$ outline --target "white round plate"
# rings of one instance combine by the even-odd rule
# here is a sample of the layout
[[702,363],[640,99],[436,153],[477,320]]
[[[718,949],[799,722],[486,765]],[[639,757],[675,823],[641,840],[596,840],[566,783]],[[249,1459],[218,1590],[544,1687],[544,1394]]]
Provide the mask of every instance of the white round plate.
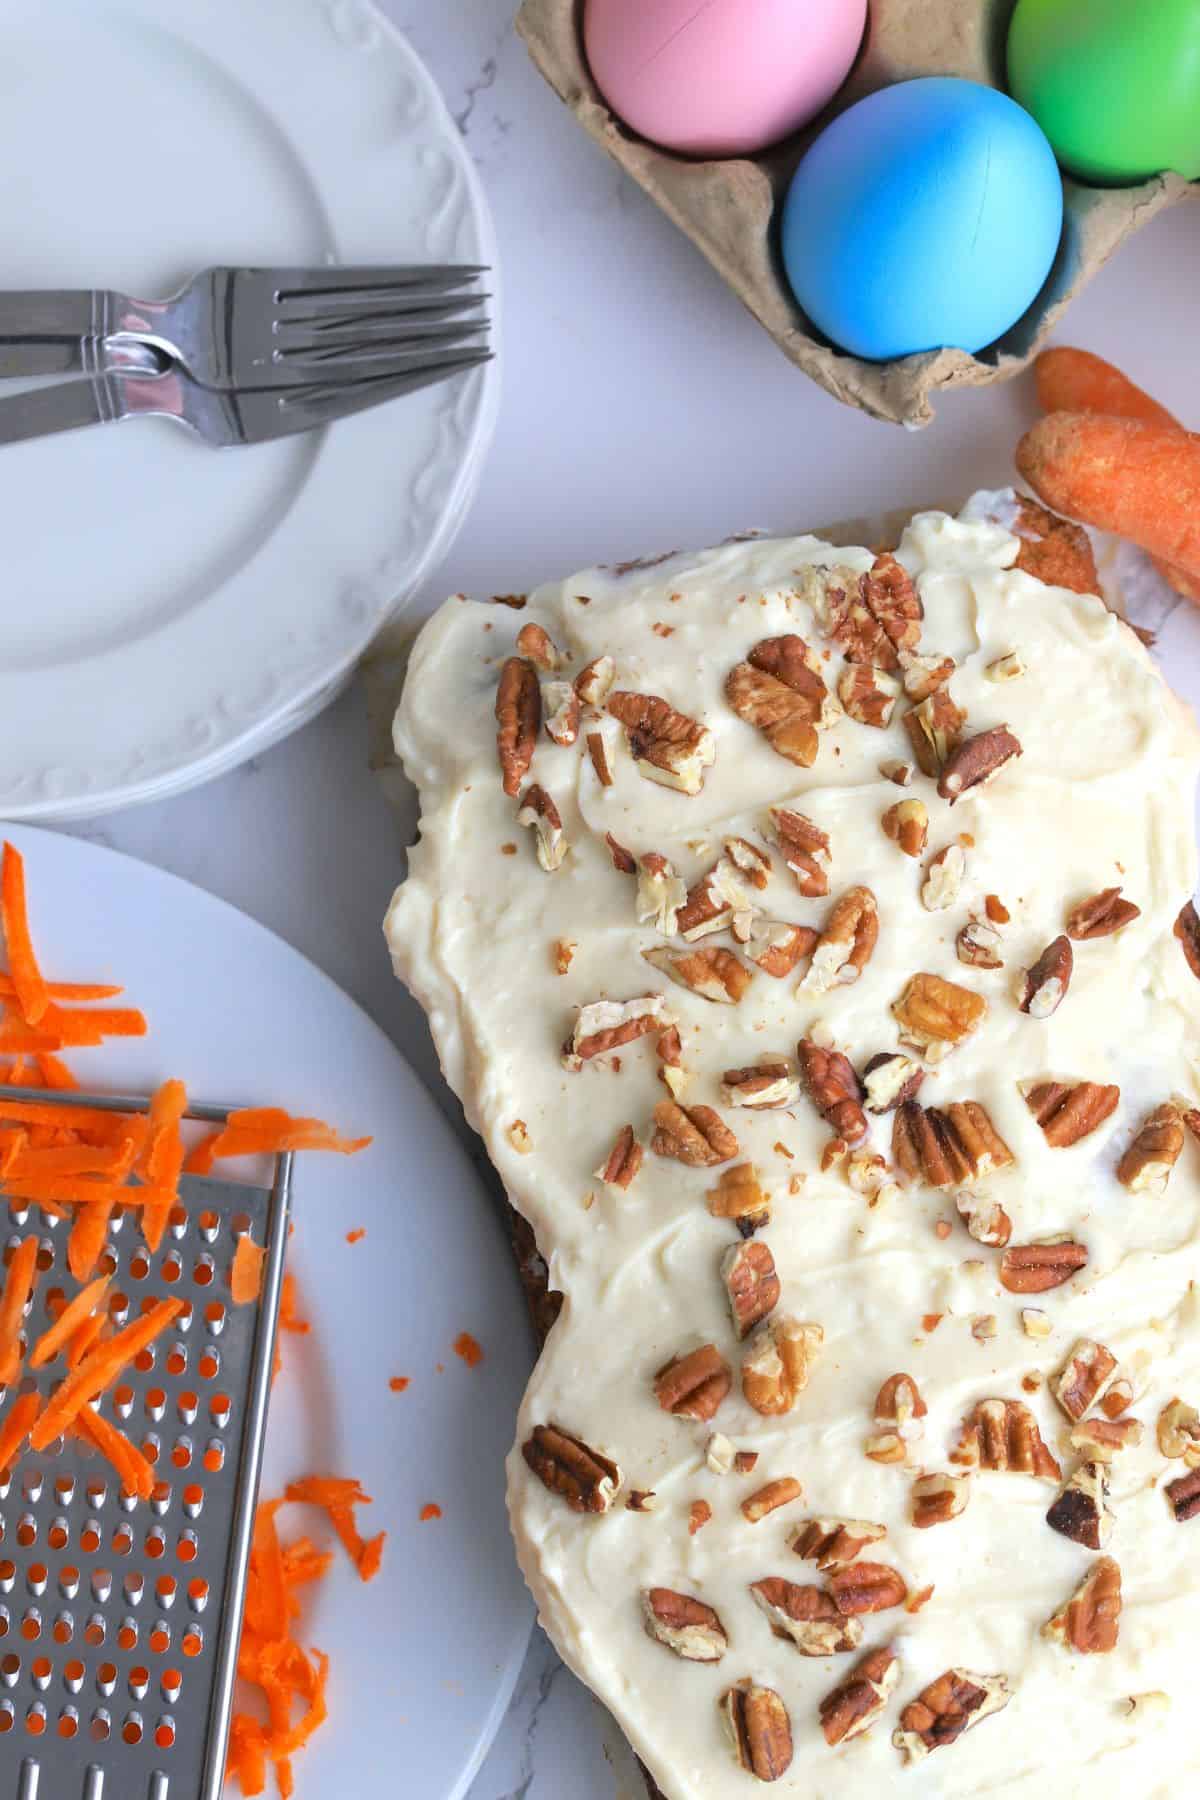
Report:
[[[437,1107],[392,1044],[333,983],[282,941],[220,900],[146,865],[64,835],[18,827],[8,833],[25,855],[35,938],[44,967],[53,978],[117,980],[149,1016],[150,1036],[70,1056],[81,1081],[100,1090],[149,1091],[165,1076],[182,1076],[194,1098],[239,1104],[272,1102],[327,1118],[349,1134],[374,1134],[374,1145],[354,1158],[315,1154],[296,1158],[291,1268],[312,1334],[282,1338],[283,1370],[272,1397],[263,1492],[273,1494],[303,1472],[357,1477],[375,1502],[359,1514],[364,1534],[389,1531],[381,1573],[364,1587],[342,1553],[306,1608],[301,1638],[331,1656],[330,1718],[295,1765],[300,1800],[457,1800],[466,1792],[508,1703],[529,1636],[533,1612],[514,1560],[505,1513],[503,1464],[534,1350],[522,1296],[493,1203]],[[463,1329],[480,1341],[485,1359],[472,1370],[452,1350]],[[314,1522],[298,1508],[281,1515],[285,1532]],[[440,1505],[442,1518],[421,1523],[425,1504]],[[410,1378],[407,1392],[389,1391],[393,1374]],[[361,1226],[367,1236],[350,1246],[345,1233]]]
[[[232,765],[311,714],[447,548],[473,493],[496,406],[495,365],[309,435],[220,453],[168,420],[143,419],[0,449],[0,521],[6,595],[0,607],[0,716],[5,719],[0,815],[28,818],[72,818],[171,793]],[[433,82],[408,44],[366,0],[33,0],[0,0],[0,154],[6,173],[0,204],[5,288],[112,286],[148,299],[172,293],[196,271],[214,264],[462,261],[496,266],[491,229],[471,163]]]

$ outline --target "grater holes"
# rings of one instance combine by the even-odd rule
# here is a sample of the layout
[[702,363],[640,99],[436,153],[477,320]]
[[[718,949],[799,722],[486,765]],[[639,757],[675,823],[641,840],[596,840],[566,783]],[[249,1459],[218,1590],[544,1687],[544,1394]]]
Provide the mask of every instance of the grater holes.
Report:
[[0,1703],[0,1734],[10,1732],[13,1728],[15,1720],[14,1709],[10,1701],[5,1700]]
[[224,1393],[218,1393],[212,1397],[209,1406],[209,1416],[212,1423],[218,1430],[225,1430],[228,1426],[232,1409],[231,1397]]
[[93,1613],[89,1618],[86,1624],[84,1634],[86,1644],[93,1648],[99,1648],[105,1643],[107,1636],[107,1623],[101,1614]]
[[160,1422],[166,1409],[166,1392],[161,1386],[149,1388],[145,1394],[143,1403],[146,1414],[154,1422]]
[[142,1665],[138,1665],[130,1670],[128,1678],[128,1687],[131,1698],[139,1701],[145,1698],[148,1691],[150,1678],[148,1669]]
[[155,1347],[150,1345],[138,1353],[134,1361],[134,1366],[139,1373],[149,1373],[155,1368],[157,1359]]
[[109,1740],[111,1733],[111,1716],[106,1709],[100,1708],[93,1713],[89,1727],[89,1735],[93,1742],[101,1743]]
[[154,1526],[147,1531],[144,1542],[144,1547],[146,1555],[153,1560],[160,1560],[165,1552],[165,1535],[160,1527]]
[[167,1353],[166,1366],[168,1374],[174,1377],[180,1377],[185,1373],[188,1365],[188,1354],[187,1345],[177,1341],[172,1343]]
[[80,1530],[79,1539],[79,1547],[84,1554],[91,1555],[100,1549],[101,1535],[99,1527],[95,1520],[88,1520]]
[[36,1517],[29,1513],[24,1513],[18,1521],[15,1535],[18,1546],[22,1548],[29,1548],[36,1543],[38,1534]]
[[0,1605],[0,1639],[7,1636],[11,1627],[11,1616],[7,1607]]
[[194,1423],[198,1413],[199,1405],[198,1395],[193,1390],[185,1390],[177,1396],[176,1409],[180,1422],[185,1425],[190,1425]]
[[39,1702],[35,1702],[26,1713],[25,1724],[26,1732],[33,1736],[41,1736],[45,1732],[47,1720],[45,1707]]
[[161,1750],[171,1749],[174,1745],[176,1738],[176,1729],[174,1719],[169,1715],[164,1715],[157,1723],[154,1735],[154,1744]]
[[[110,1277],[116,1273],[118,1264],[116,1254],[111,1247],[107,1247],[99,1256],[96,1267],[98,1273]],[[119,1219],[115,1218],[110,1221],[110,1230],[119,1225]]]
[[134,1539],[132,1529],[127,1523],[122,1523],[115,1528],[111,1537],[111,1547],[116,1554],[122,1556],[128,1555],[132,1552]]
[[204,1452],[203,1463],[205,1470],[211,1473],[217,1473],[224,1467],[225,1453],[224,1445],[220,1439],[214,1438],[209,1441]]
[[94,1568],[91,1574],[90,1581],[90,1588],[93,1597],[98,1604],[103,1605],[107,1603],[112,1593],[113,1579],[112,1572],[104,1568]]
[[45,1298],[46,1310],[51,1320],[56,1321],[61,1315],[67,1303],[65,1290],[56,1284],[47,1290]]
[[169,1250],[161,1262],[159,1273],[162,1280],[169,1284],[174,1284],[180,1280],[183,1270],[183,1264],[180,1255],[175,1250]]
[[176,1556],[181,1563],[189,1564],[195,1561],[198,1554],[198,1540],[195,1532],[189,1529],[181,1534],[176,1546]]
[[54,1486],[55,1497],[60,1505],[68,1505],[74,1497],[76,1484],[74,1476],[69,1475],[55,1477]]
[[145,1581],[140,1572],[130,1571],[125,1574],[122,1584],[122,1591],[127,1604],[134,1605],[140,1604],[145,1590]]
[[148,1640],[151,1651],[156,1655],[165,1655],[170,1648],[171,1642],[171,1631],[170,1626],[166,1620],[158,1619],[151,1631]]
[[52,1628],[52,1636],[55,1643],[60,1646],[69,1645],[74,1639],[74,1618],[71,1612],[63,1610],[55,1618]]
[[45,1273],[52,1267],[55,1259],[53,1242],[47,1238],[40,1240],[36,1258],[36,1266],[39,1273]]
[[43,1472],[37,1467],[22,1470],[22,1477],[21,1488],[23,1497],[28,1504],[36,1504],[41,1500],[44,1484]]
[[40,1639],[42,1632],[42,1617],[40,1611],[34,1607],[26,1610],[21,1622],[20,1635],[25,1642],[35,1642]]
[[220,1351],[214,1346],[207,1346],[201,1356],[198,1363],[198,1373],[203,1380],[214,1380],[220,1372],[221,1362]]
[[198,1625],[190,1625],[185,1632],[181,1640],[181,1648],[185,1657],[193,1659],[200,1655],[204,1646],[204,1634],[202,1628]]
[[191,1483],[184,1487],[181,1497],[184,1512],[190,1518],[195,1518],[199,1516],[203,1508],[204,1500],[204,1489],[199,1483]]
[[15,1579],[15,1566],[11,1559],[0,1559],[0,1593],[6,1593],[11,1592]]
[[213,1285],[216,1273],[214,1259],[208,1252],[204,1252],[196,1260],[193,1266],[192,1277],[195,1286],[206,1287]]
[[64,1684],[70,1694],[77,1695],[81,1690],[83,1685],[85,1673],[85,1666],[83,1661],[74,1657],[65,1664],[63,1674]]
[[172,1205],[168,1218],[169,1229],[174,1237],[178,1239],[185,1235],[190,1222],[189,1215],[186,1208],[181,1204]]
[[68,1520],[61,1515],[53,1519],[47,1531],[47,1546],[54,1551],[60,1551],[68,1546],[70,1538],[70,1528]]
[[45,1591],[48,1579],[48,1571],[46,1565],[40,1562],[36,1562],[30,1565],[26,1573],[26,1588],[34,1597],[40,1597]]
[[49,1657],[43,1655],[34,1659],[31,1665],[30,1672],[35,1686],[39,1692],[45,1692],[50,1683],[52,1671],[52,1664]]
[[85,1495],[88,1507],[93,1510],[97,1510],[102,1507],[107,1497],[107,1484],[105,1480],[97,1476],[89,1479],[86,1485]]
[[21,1666],[20,1656],[13,1652],[9,1652],[0,1657],[0,1683],[10,1688],[15,1686],[20,1674]]
[[169,1705],[177,1703],[182,1687],[182,1673],[174,1668],[169,1668],[163,1671],[160,1686],[160,1692]]
[[205,1316],[206,1328],[212,1336],[219,1336],[224,1329],[227,1319],[227,1312],[223,1302],[214,1299],[205,1307]]
[[74,1599],[78,1591],[80,1578],[78,1568],[74,1565],[64,1565],[60,1568],[58,1581],[59,1591],[65,1599]]
[[220,1216],[214,1209],[205,1209],[197,1215],[196,1222],[197,1228],[202,1238],[209,1243],[213,1242],[219,1234]]
[[151,1509],[157,1516],[164,1516],[169,1509],[172,1491],[170,1484],[164,1481],[160,1481],[154,1484],[150,1500]]
[[191,1465],[193,1450],[192,1440],[182,1433],[176,1440],[171,1453],[171,1460],[174,1467],[181,1470],[186,1469]]
[[122,1739],[127,1745],[134,1746],[141,1743],[144,1733],[144,1725],[141,1715],[134,1711],[127,1715],[122,1727]]
[[132,1254],[128,1264],[128,1273],[131,1279],[138,1281],[146,1280],[150,1272],[150,1260],[145,1250],[140,1248]]
[[242,1210],[231,1217],[231,1231],[236,1238],[245,1235],[250,1231],[252,1222],[249,1214]]
[[134,1393],[132,1387],[127,1383],[122,1383],[114,1390],[113,1401],[114,1410],[119,1418],[126,1421],[132,1412]]
[[99,1665],[96,1672],[96,1688],[103,1698],[110,1698],[115,1689],[117,1677],[117,1669],[114,1663],[105,1661]]
[[73,1740],[78,1734],[80,1721],[77,1710],[73,1707],[67,1706],[61,1711],[57,1726],[57,1735],[65,1740]]
[[107,1308],[110,1318],[115,1326],[122,1327],[128,1321],[130,1308],[129,1296],[122,1290],[115,1290],[108,1299]]
[[190,1330],[194,1316],[194,1310],[191,1300],[185,1299],[182,1303],[181,1311],[176,1317],[175,1323],[177,1328],[182,1331]]
[[153,1468],[158,1463],[161,1451],[161,1440],[156,1432],[148,1432],[141,1443],[141,1453]]
[[137,1647],[139,1639],[139,1630],[136,1621],[128,1617],[123,1619],[118,1629],[117,1638],[118,1648],[124,1652],[130,1652]]
[[156,1586],[156,1592],[159,1602],[165,1609],[169,1609],[174,1603],[176,1597],[178,1585],[174,1577],[165,1573],[157,1579]]
[[189,1582],[187,1591],[189,1606],[194,1612],[201,1612],[206,1608],[210,1595],[210,1587],[208,1581],[198,1576]]

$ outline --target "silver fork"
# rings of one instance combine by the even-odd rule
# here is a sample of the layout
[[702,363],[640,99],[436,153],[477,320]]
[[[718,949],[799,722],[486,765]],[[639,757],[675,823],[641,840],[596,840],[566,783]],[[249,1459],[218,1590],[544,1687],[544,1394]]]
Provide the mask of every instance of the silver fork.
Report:
[[280,389],[221,390],[203,386],[176,364],[160,375],[117,370],[0,398],[0,445],[141,416],[161,415],[177,420],[217,447],[255,444],[307,431],[465,372],[490,360],[487,350],[464,350],[405,373],[349,382],[312,383]]
[[487,327],[484,295],[475,285],[485,268],[443,265],[241,269],[216,267],[200,274],[173,298],[159,302],[137,300],[112,290],[49,290],[0,293],[0,377],[82,371],[91,374],[130,370],[150,375],[178,362],[202,385],[216,389],[306,386],[321,380],[363,380],[407,373],[461,345],[476,344]]

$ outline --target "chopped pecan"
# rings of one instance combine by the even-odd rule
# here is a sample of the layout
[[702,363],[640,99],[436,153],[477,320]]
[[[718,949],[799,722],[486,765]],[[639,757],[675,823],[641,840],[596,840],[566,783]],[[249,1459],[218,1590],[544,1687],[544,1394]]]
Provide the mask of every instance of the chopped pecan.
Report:
[[946,1109],[923,1108],[912,1099],[896,1109],[893,1128],[892,1152],[899,1169],[909,1178],[941,1190],[981,1179],[1013,1163],[1013,1154],[996,1131],[985,1108],[977,1101],[952,1102]]
[[621,874],[636,874],[638,865],[637,860],[629,850],[619,842],[611,832],[605,832],[605,840],[614,869]]
[[797,1052],[802,1080],[813,1103],[834,1132],[851,1146],[860,1142],[867,1134],[867,1122],[862,1105],[862,1089],[853,1066],[841,1052],[821,1046],[807,1038],[799,1042]]
[[846,569],[831,570],[826,578],[821,611],[827,629],[851,663],[872,663],[890,671],[899,668],[903,655],[916,651],[920,636],[922,607],[910,575],[889,551],[877,556],[871,570],[859,576]]
[[955,1195],[956,1208],[969,1233],[976,1241],[993,1248],[1005,1248],[1011,1239],[1012,1223],[1008,1213],[994,1198],[964,1189]]
[[896,1373],[887,1378],[876,1395],[873,1416],[876,1432],[865,1441],[865,1453],[870,1459],[882,1463],[898,1463],[906,1460],[909,1446],[921,1437],[924,1427],[922,1422],[927,1414],[927,1407],[913,1378],[905,1373]]
[[974,1317],[971,1324],[972,1336],[979,1342],[986,1342],[995,1338],[998,1334],[998,1322],[994,1314],[981,1314]]
[[799,766],[808,767],[815,761],[818,745],[818,726],[823,718],[827,695],[819,658],[798,636],[790,635],[762,640],[750,652],[747,660],[736,665],[726,680],[725,695],[733,711],[746,722],[760,730],[777,753]]
[[497,748],[505,794],[514,799],[519,792],[521,783],[531,764],[541,723],[541,695],[536,671],[532,663],[523,657],[515,656],[507,659],[501,669],[495,705],[497,728]]
[[902,719],[918,766],[925,775],[936,778],[960,741],[967,715],[952,699],[948,689],[939,689],[909,711]]
[[818,1657],[846,1652],[857,1648],[862,1639],[863,1627],[859,1617],[842,1613],[831,1595],[819,1587],[798,1585],[779,1577],[768,1577],[750,1585],[751,1596],[769,1620],[775,1636],[792,1641],[803,1656]]
[[1056,1481],[1061,1480],[1061,1467],[1043,1441],[1036,1419],[1022,1401],[991,1399],[978,1403],[961,1428],[958,1443],[950,1459],[960,1466],[995,1471],[1029,1473],[1041,1478]]
[[1184,1129],[1182,1117],[1177,1106],[1169,1102],[1157,1107],[1148,1115],[1119,1162],[1116,1173],[1119,1181],[1133,1192],[1163,1192],[1183,1147]]
[[651,1147],[655,1154],[693,1166],[713,1166],[729,1161],[739,1153],[737,1140],[713,1109],[702,1105],[685,1108],[670,1100],[662,1100],[656,1104],[653,1115],[655,1127]]
[[598,708],[602,706],[612,688],[615,678],[615,661],[610,655],[601,655],[591,660],[577,675],[574,683],[575,691],[582,702]]
[[758,913],[748,918],[748,929],[744,937],[739,933],[737,918],[734,922],[734,935],[742,945],[745,955],[770,977],[781,980],[793,971],[799,962],[811,954],[819,939],[819,934],[814,928],[768,919]]
[[953,1744],[963,1733],[1004,1708],[1011,1698],[1011,1689],[1006,1676],[975,1674],[960,1668],[953,1668],[946,1671],[923,1690],[918,1698],[902,1710],[898,1727],[893,1735],[893,1742],[910,1763],[918,1762],[937,1749]]
[[792,1476],[778,1478],[769,1482],[741,1502],[741,1510],[748,1523],[757,1523],[775,1511],[802,1498],[803,1494],[801,1483]]
[[759,1458],[758,1452],[752,1451],[740,1450],[735,1452],[733,1466],[735,1473],[742,1474],[752,1473],[756,1467]]
[[796,1529],[790,1541],[791,1550],[803,1559],[814,1561],[821,1572],[830,1573],[849,1566],[868,1546],[882,1541],[886,1536],[886,1527],[866,1521],[838,1518],[815,1518],[805,1522]]
[[750,1236],[769,1220],[769,1196],[760,1183],[756,1166],[749,1164],[742,1164],[722,1172],[716,1187],[708,1191],[708,1210],[715,1216],[733,1219],[743,1237]]
[[995,970],[1003,966],[1003,960],[999,953],[1001,945],[1000,933],[993,925],[981,920],[970,920],[959,932],[956,939],[956,953],[960,961],[966,965]]
[[1016,495],[1017,519],[1014,529],[1021,545],[1014,567],[1048,584],[1087,594],[1096,594],[1100,586],[1091,541],[1083,527],[1058,516],[1025,495]]
[[1070,1434],[1070,1445],[1091,1462],[1111,1462],[1124,1448],[1139,1446],[1143,1436],[1143,1427],[1140,1421],[1130,1418],[1109,1419],[1098,1417],[1082,1421]]
[[899,692],[898,684],[881,669],[862,663],[846,663],[838,679],[838,696],[846,713],[857,721],[869,726],[882,729],[889,725]]
[[892,1177],[892,1171],[883,1157],[867,1148],[858,1150],[847,1158],[844,1169],[847,1182],[853,1190],[867,1198],[869,1206],[873,1207],[899,1196],[899,1190]]
[[1122,897],[1121,886],[1115,886],[1104,890],[1079,903],[1068,915],[1066,926],[1067,937],[1077,941],[1088,941],[1115,933],[1140,915],[1140,908]]
[[542,706],[545,729],[551,740],[562,747],[569,747],[577,741],[580,716],[580,702],[573,686],[563,680],[544,683],[542,695]]
[[863,1070],[862,1083],[865,1090],[867,1110],[875,1114],[884,1114],[914,1098],[925,1077],[925,1071],[907,1057],[898,1052],[881,1052],[872,1057]]
[[649,1636],[684,1660],[709,1663],[719,1661],[728,1647],[728,1639],[719,1616],[713,1608],[695,1598],[664,1587],[644,1589],[641,1596],[644,1627]]
[[745,1400],[763,1416],[777,1416],[789,1412],[808,1383],[811,1367],[823,1341],[823,1330],[819,1325],[801,1322],[792,1315],[777,1315],[760,1326],[749,1343],[742,1365],[742,1387]]
[[729,928],[736,913],[753,907],[753,900],[744,883],[740,871],[728,856],[723,856],[687,892],[684,904],[679,908],[675,929],[690,942]]
[[1061,1286],[1086,1265],[1088,1258],[1086,1247],[1070,1238],[1061,1237],[1021,1246],[1012,1246],[1006,1250],[1000,1264],[1000,1283],[1007,1291],[1020,1294],[1045,1292]]
[[1120,1087],[1085,1081],[1073,1084],[1054,1082],[1036,1083],[1023,1091],[1026,1102],[1041,1128],[1050,1147],[1069,1147],[1091,1134],[1115,1111],[1120,1099]]
[[966,868],[966,855],[961,843],[952,843],[935,854],[927,865],[920,891],[921,904],[928,911],[946,910],[958,900]]
[[725,854],[741,876],[755,888],[761,891],[768,885],[772,868],[770,855],[744,837],[735,836],[725,839]]
[[789,1715],[782,1699],[775,1690],[745,1680],[729,1690],[719,1700],[722,1718],[737,1761],[742,1768],[763,1782],[772,1782],[782,1777],[791,1765],[793,1750]]
[[911,977],[899,1000],[893,1004],[892,1011],[903,1029],[905,1040],[924,1052],[936,1046],[954,1046],[974,1031],[987,1013],[988,1003],[984,997],[934,974],[922,972]]
[[768,814],[771,832],[783,854],[786,865],[791,870],[802,895],[812,898],[824,897],[829,892],[830,842],[828,835],[803,814],[782,806],[771,806]]
[[1086,1338],[1077,1340],[1052,1385],[1052,1390],[1059,1405],[1072,1423],[1079,1423],[1094,1406],[1098,1405],[1116,1377],[1119,1367],[1116,1357],[1101,1343]]
[[1082,1654],[1106,1654],[1117,1647],[1122,1600],[1120,1567],[1111,1557],[1101,1557],[1091,1568],[1070,1598],[1043,1627],[1042,1636]]
[[911,1521],[916,1528],[925,1529],[947,1522],[961,1514],[966,1508],[970,1495],[970,1476],[946,1472],[922,1475],[915,1479],[911,1491]]
[[628,1189],[641,1167],[644,1155],[643,1147],[637,1139],[632,1124],[626,1124],[619,1132],[613,1147],[604,1163],[595,1172],[596,1176],[607,1185],[623,1191]]
[[946,684],[955,672],[956,664],[952,658],[935,654],[910,654],[902,657],[903,667],[903,687],[908,698],[916,702],[923,701]]
[[610,1054],[624,1045],[648,1033],[660,1030],[671,1021],[663,995],[648,994],[624,1002],[598,1001],[581,1006],[578,1010],[574,1030],[564,1049],[563,1064],[575,1072],[586,1062]]
[[1022,754],[1022,746],[1006,726],[997,726],[957,743],[944,762],[938,782],[938,793],[952,805],[967,791],[976,790],[992,780],[1008,762]]
[[536,834],[536,851],[538,862],[544,870],[551,873],[560,867],[567,853],[567,845],[559,812],[554,800],[540,784],[534,783],[528,786],[521,797],[516,817],[518,825],[533,829]]
[[521,1448],[525,1462],[547,1489],[563,1498],[572,1511],[584,1513],[602,1513],[608,1510],[621,1486],[622,1476],[616,1464],[552,1423],[535,1426],[531,1436]]
[[1157,1423],[1157,1440],[1161,1454],[1170,1459],[1182,1458],[1189,1468],[1200,1468],[1200,1415],[1197,1410],[1178,1397],[1173,1397],[1161,1411]]
[[1177,1522],[1186,1522],[1200,1514],[1200,1468],[1165,1484],[1165,1492]]
[[530,620],[522,626],[516,638],[516,649],[541,672],[547,674],[554,674],[561,668],[566,660],[543,627]]
[[1074,1471],[1047,1513],[1046,1522],[1058,1533],[1092,1550],[1101,1550],[1111,1535],[1113,1516],[1108,1506],[1109,1475],[1106,1463],[1098,1460],[1081,1463]]
[[1200,979],[1200,920],[1193,901],[1189,900],[1180,911],[1173,928],[1174,934],[1179,941],[1185,958],[1192,973]]
[[879,764],[879,773],[899,787],[906,787],[911,785],[915,773],[913,764],[902,760],[890,759]]
[[907,1584],[893,1566],[867,1561],[857,1561],[851,1565],[835,1572],[830,1577],[829,1587],[839,1611],[849,1617],[889,1610],[904,1603],[908,1596]]
[[677,951],[664,946],[643,951],[644,958],[675,982],[709,1001],[733,1005],[740,1001],[753,979],[753,974],[732,951],[720,946],[698,948]]
[[676,1356],[656,1372],[653,1384],[655,1394],[662,1409],[678,1417],[702,1421],[711,1419],[728,1393],[732,1383],[731,1371],[714,1344],[706,1344],[691,1351]]
[[638,859],[637,872],[636,916],[639,922],[652,922],[663,936],[675,935],[679,911],[687,899],[687,886],[676,874],[671,862],[654,851],[643,855]]
[[635,1489],[630,1491],[626,1500],[626,1510],[638,1513],[651,1513],[657,1508],[657,1494],[652,1490],[645,1490]]
[[616,690],[607,699],[607,711],[625,727],[630,749],[639,772],[650,780],[694,797],[702,789],[706,769],[715,762],[715,740],[708,728],[671,707],[661,696]]
[[1120,1376],[1111,1386],[1101,1401],[1101,1410],[1108,1419],[1115,1419],[1121,1417],[1133,1403],[1134,1395],[1131,1381],[1125,1376]]
[[560,975],[564,975],[568,972],[578,946],[576,941],[566,938],[557,938],[552,945],[552,958],[555,972]]
[[1055,1012],[1066,994],[1072,974],[1073,956],[1069,939],[1063,934],[1049,944],[1031,968],[1021,974],[1016,984],[1016,998],[1020,1010],[1036,1019],[1046,1019]]
[[720,1274],[728,1296],[735,1329],[739,1338],[743,1339],[771,1313],[779,1302],[781,1287],[771,1251],[764,1241],[752,1239],[731,1247],[723,1255]]
[[614,781],[605,734],[597,729],[586,734],[586,746],[596,777],[602,787],[611,787]]
[[881,824],[885,835],[895,842],[903,853],[912,858],[919,858],[924,851],[928,834],[928,810],[920,799],[906,799],[893,804],[882,815]]
[[735,1447],[730,1439],[722,1433],[712,1433],[707,1441],[705,1452],[706,1465],[714,1474],[723,1475],[730,1473],[733,1467]]
[[878,937],[879,925],[876,901],[873,892],[865,886],[856,886],[849,889],[836,901],[829,914],[813,952],[810,966],[800,985],[810,992],[825,992],[837,985],[847,984],[856,981],[873,953]]
[[1022,678],[1027,672],[1026,665],[1016,652],[1009,652],[988,664],[985,672],[989,680],[1000,683]]
[[799,1098],[800,1085],[794,1065],[787,1058],[763,1056],[756,1065],[726,1070],[721,1077],[721,1097],[727,1105],[758,1110],[791,1106]]
[[872,1649],[843,1681],[821,1700],[818,1711],[823,1734],[828,1745],[833,1748],[858,1736],[870,1728],[883,1713],[900,1678],[901,1666],[899,1659],[890,1647],[881,1646]]

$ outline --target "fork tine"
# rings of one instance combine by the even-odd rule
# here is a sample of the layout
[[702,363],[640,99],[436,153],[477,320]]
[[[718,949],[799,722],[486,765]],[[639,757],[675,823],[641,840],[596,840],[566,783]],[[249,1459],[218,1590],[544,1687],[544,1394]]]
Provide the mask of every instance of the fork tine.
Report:
[[350,369],[385,359],[411,357],[472,342],[488,331],[488,321],[484,318],[448,324],[433,322],[424,323],[415,329],[394,329],[391,335],[353,336],[331,340],[321,339],[305,344],[290,343],[276,352],[275,363],[294,372],[311,366],[316,380],[324,369],[335,373],[342,380]]
[[249,393],[238,397],[240,402],[258,402],[253,408],[244,407],[242,414],[248,441],[260,441],[307,430],[352,415],[474,369],[492,360],[492,352],[478,351],[438,360],[396,377],[352,383],[315,384],[274,393]]
[[408,296],[397,293],[383,298],[373,307],[359,301],[348,307],[334,306],[321,310],[297,310],[277,316],[274,335],[282,341],[296,335],[323,335],[361,329],[370,330],[380,323],[386,328],[391,320],[435,320],[460,315],[482,307],[492,296],[486,292],[474,292],[435,298],[419,295]]
[[392,294],[444,294],[465,287],[488,271],[485,265],[388,266],[384,265],[315,269],[283,269],[272,272],[277,305],[287,312],[297,305],[344,304],[352,296],[368,301]]

